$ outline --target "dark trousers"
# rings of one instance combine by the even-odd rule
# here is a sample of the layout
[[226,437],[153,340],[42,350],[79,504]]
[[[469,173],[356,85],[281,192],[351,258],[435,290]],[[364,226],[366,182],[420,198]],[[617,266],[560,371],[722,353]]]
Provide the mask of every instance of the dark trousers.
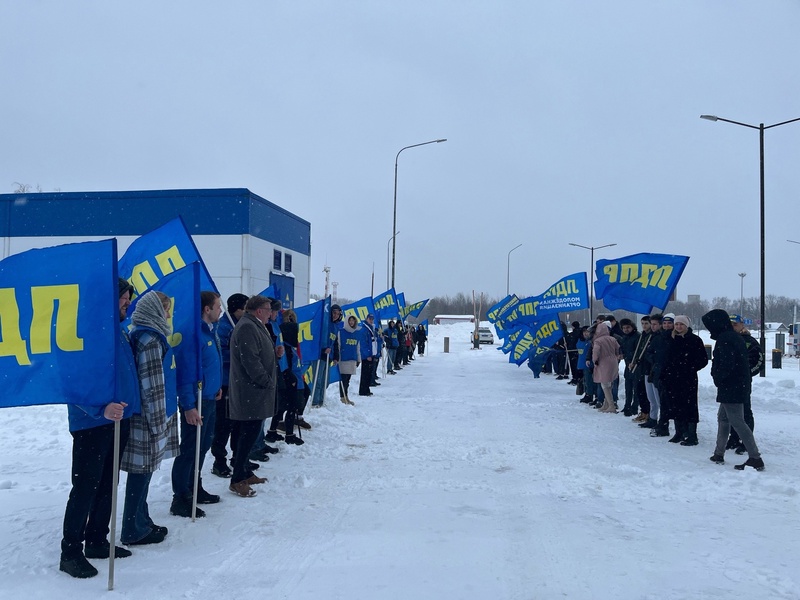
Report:
[[149,535],[154,525],[149,513],[149,506],[147,502],[152,473],[128,473],[126,485],[122,524],[120,539],[123,544],[139,541]]
[[[181,440],[180,441],[179,454],[174,460],[172,470],[172,488],[175,496],[184,498],[192,496],[194,477],[195,458],[198,427],[187,423],[183,409],[181,410],[180,419]],[[202,472],[205,456],[211,446],[214,433],[216,403],[215,399],[203,399],[202,404],[202,419],[199,466],[198,470]]]
[[370,391],[370,386],[374,361],[374,356],[371,360],[364,360],[361,364],[361,369],[359,389],[359,395],[369,395]]
[[246,480],[254,474],[249,467],[249,455],[258,437],[261,433],[263,425],[263,420],[252,420],[250,421],[234,421],[233,429],[236,434],[237,442],[234,453],[233,470],[231,484]]
[[[232,432],[233,422],[227,416],[228,387],[223,385],[222,392],[222,398],[216,402],[214,430],[213,438],[211,446],[211,452],[217,462],[226,463],[227,453],[226,447]],[[235,442],[231,438],[231,446],[233,449]]]
[[645,382],[645,376],[640,373],[636,379],[634,393],[636,398],[635,402],[638,402],[640,408],[640,412],[647,414],[650,412],[650,403],[647,397]]
[[348,374],[341,374],[340,391],[340,397],[343,398],[347,395],[349,398],[349,386],[352,375]]
[[636,411],[638,408],[638,404],[635,390],[637,381],[635,374],[630,371],[626,365],[624,372],[625,390],[625,408]]
[[[63,538],[61,543],[62,557],[69,560],[82,552],[84,539],[88,545],[104,545],[107,540],[111,510],[113,471],[113,453],[114,423],[93,428],[71,432],[73,439],[71,477],[72,485],[65,512],[63,526]],[[120,422],[120,458],[129,437],[129,420],[125,419]]]

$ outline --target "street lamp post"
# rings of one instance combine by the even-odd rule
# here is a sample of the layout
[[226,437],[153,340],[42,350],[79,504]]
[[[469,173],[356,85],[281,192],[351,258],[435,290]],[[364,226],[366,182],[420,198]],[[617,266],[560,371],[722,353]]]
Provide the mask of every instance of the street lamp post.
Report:
[[390,267],[389,262],[390,258],[389,249],[389,245],[392,241],[400,232],[395,232],[395,233],[392,237],[391,236],[387,242],[387,289],[389,289],[389,281],[390,273],[389,271]]
[[394,175],[394,192],[393,215],[393,232],[392,240],[394,240],[392,246],[391,269],[391,287],[393,288],[395,284],[395,269],[396,247],[396,234],[394,234],[397,230],[396,224],[397,202],[398,161],[400,153],[407,149],[413,148],[430,144],[437,143],[446,142],[448,139],[439,139],[412,145],[401,148],[396,155]]
[[590,322],[594,319],[593,310],[593,297],[594,289],[593,291],[594,273],[594,250],[615,246],[616,246],[616,243],[608,244],[597,247],[591,246],[589,247],[573,243],[569,243],[569,245],[585,249],[590,250],[590,279],[589,283],[590,293]]
[[742,318],[744,318],[743,314],[743,284],[744,278],[746,275],[745,271],[737,274],[741,277],[740,299],[740,309],[739,313]]
[[[765,352],[766,347],[765,324],[765,299],[766,295],[765,286],[765,182],[764,159],[764,130],[799,121],[800,117],[766,126],[762,122],[758,126],[722,118],[714,115],[701,115],[699,118],[715,122],[720,121],[758,130],[759,134],[760,169],[760,249],[761,253],[760,268],[760,341],[762,352]],[[762,361],[760,377],[766,377],[766,362]]]
[[522,244],[520,244],[508,251],[507,272],[507,296],[509,295],[510,285],[510,256],[512,252],[522,246]]

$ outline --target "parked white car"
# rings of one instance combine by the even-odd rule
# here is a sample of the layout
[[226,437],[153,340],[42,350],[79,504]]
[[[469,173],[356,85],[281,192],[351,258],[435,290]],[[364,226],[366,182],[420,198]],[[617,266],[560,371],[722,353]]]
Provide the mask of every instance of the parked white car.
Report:
[[487,344],[494,345],[494,339],[493,334],[490,328],[486,327],[478,327],[479,341],[480,344]]

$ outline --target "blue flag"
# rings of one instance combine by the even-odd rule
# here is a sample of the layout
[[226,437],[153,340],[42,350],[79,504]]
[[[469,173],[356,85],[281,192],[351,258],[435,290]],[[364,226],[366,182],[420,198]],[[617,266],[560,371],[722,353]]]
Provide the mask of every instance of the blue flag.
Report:
[[121,258],[118,266],[119,276],[129,281],[138,295],[152,287],[161,278],[194,262],[199,262],[201,266],[200,277],[200,289],[218,292],[181,217],[177,217],[164,225],[136,239]]
[[396,293],[396,297],[398,305],[398,309],[401,317],[404,321],[408,313],[406,310],[406,303],[404,293]]
[[382,319],[403,318],[400,312],[399,303],[393,287],[385,292],[374,297],[374,300],[373,304],[374,310],[380,313],[380,318]]
[[279,292],[273,283],[269,286],[258,294],[259,295],[274,299],[279,299]]
[[318,360],[325,346],[330,318],[330,296],[324,299],[302,307],[295,308],[299,330],[298,338],[303,364],[309,364]]
[[492,325],[497,322],[500,315],[505,312],[519,301],[516,295],[511,294],[507,296],[502,300],[488,309],[487,314],[487,318]]
[[685,256],[647,253],[642,253],[611,260],[597,260],[596,267],[595,296],[602,300],[605,307],[610,310],[622,309],[642,314],[648,314],[655,308],[662,310],[666,307],[689,259]]
[[551,347],[563,337],[563,331],[560,322],[556,316],[551,318],[540,321],[532,325],[527,325],[522,328],[523,332],[517,339],[510,355],[509,362],[513,362],[519,366],[535,352],[538,347]]
[[504,325],[508,326],[514,323],[532,323],[548,316],[563,312],[583,309],[589,307],[587,278],[585,272],[578,272],[564,277],[549,287],[544,293],[521,300],[513,306],[510,311],[506,311],[501,315]]
[[407,306],[405,310],[406,315],[414,318],[418,318],[422,311],[425,307],[429,301],[429,299],[427,299]]
[[75,404],[103,406],[115,399],[116,352],[120,342],[117,272],[117,245],[115,239],[31,250],[0,260],[0,407],[52,404]]
[[[200,327],[201,315],[200,285],[201,275],[201,266],[197,261],[160,279],[149,289],[161,292],[168,296],[172,303],[171,317],[172,335],[167,338],[175,357],[178,394],[192,394],[196,397],[199,384],[202,380],[202,364]],[[167,398],[167,414],[170,415],[177,411],[176,399]],[[128,313],[130,317],[140,296],[132,304]]]
[[357,324],[365,320],[369,314],[374,313],[374,303],[372,297],[368,296],[350,304],[347,304],[341,307],[342,308],[343,320],[346,322],[349,316],[355,316],[357,320]]
[[533,350],[529,353],[528,364],[529,369],[533,372],[534,378],[539,378],[544,365],[547,359],[547,355],[551,351],[550,348],[540,346]]

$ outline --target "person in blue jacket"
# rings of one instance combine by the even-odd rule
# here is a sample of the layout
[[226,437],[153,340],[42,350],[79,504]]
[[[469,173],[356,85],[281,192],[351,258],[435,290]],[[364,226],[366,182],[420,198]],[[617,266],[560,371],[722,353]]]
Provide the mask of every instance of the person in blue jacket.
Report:
[[[195,385],[185,385],[177,390],[181,416],[180,424],[181,436],[179,454],[173,463],[172,472],[173,499],[170,510],[172,515],[190,518],[192,513],[195,460],[198,428],[200,433],[200,451],[198,471],[202,471],[205,456],[211,446],[215,426],[216,402],[222,398],[222,359],[219,339],[215,330],[222,313],[222,308],[219,294],[212,291],[201,291],[200,337],[202,395],[201,414],[197,409],[197,391]],[[220,502],[220,497],[205,490],[200,479],[197,492],[197,504],[214,504]],[[205,512],[197,507],[195,517],[205,517]]]
[[361,372],[359,390],[359,396],[372,396],[373,394],[369,389],[371,384],[373,371],[377,363],[376,358],[378,350],[377,336],[374,325],[374,315],[370,313],[362,323],[362,334],[360,346],[361,356]]
[[235,448],[236,441],[232,439],[233,422],[228,418],[227,411],[230,362],[230,342],[231,334],[235,325],[244,313],[244,308],[249,296],[239,293],[233,293],[227,300],[227,314],[225,318],[221,318],[216,329],[220,344],[222,359],[222,395],[216,404],[214,431],[211,452],[214,457],[214,463],[212,467],[212,473],[223,478],[231,478],[232,472],[227,463],[227,447],[229,439],[231,440],[231,448]]
[[[139,410],[139,388],[134,359],[127,333],[123,329],[119,336],[119,347],[116,357],[116,385],[115,400],[103,406],[68,405],[69,428],[73,441],[71,474],[72,486],[65,510],[61,548],[60,570],[76,578],[88,578],[97,575],[98,571],[86,558],[109,558],[111,546],[107,538],[111,513],[113,472],[120,465],[113,465],[114,423],[120,422],[120,455],[126,444],[129,433],[129,418],[134,410]],[[121,277],[118,281],[120,323],[126,319],[133,287]],[[115,547],[115,558],[129,557],[132,553],[125,548]]]
[[361,329],[358,327],[357,318],[351,314],[338,332],[338,342],[340,349],[340,356],[339,367],[341,380],[340,383],[340,398],[343,403],[348,404],[354,404],[349,398],[349,384],[352,376],[355,372],[361,362],[360,346],[361,334]]

